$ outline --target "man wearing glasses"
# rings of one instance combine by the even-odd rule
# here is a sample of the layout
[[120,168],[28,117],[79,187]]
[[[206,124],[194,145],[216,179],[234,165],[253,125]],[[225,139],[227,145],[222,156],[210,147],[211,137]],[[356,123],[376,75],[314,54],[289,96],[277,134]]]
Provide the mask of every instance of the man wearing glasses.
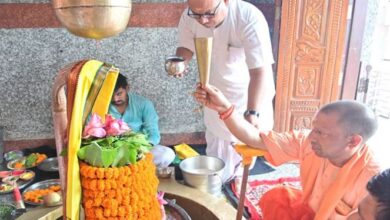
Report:
[[[179,44],[175,55],[184,57],[187,65],[192,58],[195,50],[194,37],[213,37],[213,44],[211,62],[210,84],[217,86],[233,104],[243,117],[262,131],[271,130],[273,126],[273,109],[272,102],[275,92],[272,68],[273,58],[268,26],[263,14],[253,5],[241,0],[188,0],[188,8],[182,14],[178,28],[179,32]],[[225,161],[225,172],[222,179],[226,180],[241,172],[237,172],[241,159],[231,145],[238,140],[229,132],[217,113],[205,108],[204,113],[204,120],[206,127],[207,155],[217,156]],[[184,77],[185,71],[176,75],[176,77]]]

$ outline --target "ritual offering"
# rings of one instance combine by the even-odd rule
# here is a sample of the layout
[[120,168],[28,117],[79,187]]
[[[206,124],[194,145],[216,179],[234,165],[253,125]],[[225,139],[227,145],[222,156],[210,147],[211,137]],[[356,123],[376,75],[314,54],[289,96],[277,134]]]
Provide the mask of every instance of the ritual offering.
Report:
[[[43,205],[45,196],[52,193],[56,193],[60,192],[61,188],[59,179],[50,179],[52,180],[47,180],[35,183],[24,190],[23,196],[23,200],[28,204],[33,205]],[[55,205],[60,205],[62,204],[60,198]]]
[[19,189],[22,189],[32,182],[36,174],[32,171],[26,170],[16,170],[14,171],[2,171],[1,175],[0,175],[2,183],[1,182],[0,189],[0,194],[12,193],[15,188],[15,183],[14,185],[15,182]]
[[[108,112],[119,71],[113,65],[94,60],[83,60],[63,68],[57,77],[54,87],[57,94],[54,103],[53,111],[56,133],[56,148],[63,156],[58,158],[59,171],[63,193],[64,218],[73,220],[84,219],[124,219],[128,220],[137,219],[160,220],[163,212],[157,194],[158,179],[155,173],[156,169],[152,156],[149,151],[152,147],[144,134],[131,131],[125,122],[119,119],[114,119]],[[67,146],[63,146],[65,132],[67,140]],[[56,199],[57,195],[50,195],[50,199]],[[56,101],[66,99],[66,104]],[[66,83],[66,94],[63,87]],[[66,122],[66,126],[62,126],[62,122]],[[68,112],[63,112],[64,108]]]
[[151,154],[148,153],[152,146],[149,143],[144,134],[131,132],[128,126],[120,120],[117,120],[106,114],[105,124],[101,121],[100,117],[94,114],[89,123],[84,129],[82,145],[78,152],[78,156],[81,161],[80,168],[81,182],[83,193],[83,197],[82,201],[87,219],[115,217],[123,217],[126,219],[159,219],[161,215],[160,210],[160,206],[156,198],[157,192],[158,180],[155,175],[155,167],[153,163]]
[[33,153],[25,157],[21,157],[11,161],[7,163],[7,167],[10,169],[14,170],[21,169],[27,169],[32,168],[38,165],[44,161],[47,157],[45,154],[37,153]]

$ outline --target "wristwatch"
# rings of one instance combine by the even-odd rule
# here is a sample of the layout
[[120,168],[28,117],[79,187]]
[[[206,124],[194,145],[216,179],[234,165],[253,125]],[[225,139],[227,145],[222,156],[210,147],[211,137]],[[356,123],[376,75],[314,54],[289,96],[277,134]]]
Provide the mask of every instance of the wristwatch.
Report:
[[244,113],[244,117],[251,115],[253,115],[257,117],[258,118],[260,114],[255,110],[246,110]]

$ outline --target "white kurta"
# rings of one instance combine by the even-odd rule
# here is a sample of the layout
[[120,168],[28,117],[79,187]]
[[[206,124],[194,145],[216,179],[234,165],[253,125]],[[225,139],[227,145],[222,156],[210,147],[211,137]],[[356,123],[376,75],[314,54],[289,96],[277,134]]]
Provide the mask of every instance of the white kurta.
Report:
[[[274,63],[273,58],[268,26],[263,14],[252,4],[239,0],[228,0],[228,15],[220,26],[216,28],[207,28],[203,26],[194,19],[187,16],[187,10],[184,11],[181,17],[179,25],[179,47],[184,47],[194,52],[194,37],[213,37],[213,48],[211,62],[210,84],[215,86],[220,89],[230,102],[234,104],[237,110],[242,114],[247,108],[249,77],[249,69],[257,68]],[[229,131],[225,126],[223,121],[219,119],[218,113],[205,107],[204,109],[204,120],[206,128],[207,154],[222,158],[226,163],[224,177],[225,180],[233,175],[235,167],[242,159],[231,146],[231,142],[237,142],[237,140]],[[273,126],[273,114],[272,97],[268,103],[259,109],[260,115],[261,130],[270,130]],[[273,80],[266,83],[274,83]]]

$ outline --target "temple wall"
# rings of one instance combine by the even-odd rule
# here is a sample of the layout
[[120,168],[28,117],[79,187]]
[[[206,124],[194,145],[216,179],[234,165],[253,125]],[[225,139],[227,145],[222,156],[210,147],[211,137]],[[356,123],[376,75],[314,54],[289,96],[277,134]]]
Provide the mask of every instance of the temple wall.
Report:
[[[3,127],[6,150],[53,142],[53,129],[51,111],[51,89],[57,72],[68,63],[83,59],[95,59],[113,64],[120,69],[122,73],[128,77],[132,90],[152,100],[160,117],[160,128],[165,144],[174,144],[183,141],[200,143],[205,142],[201,134],[204,130],[202,114],[193,110],[198,107],[190,94],[194,90],[197,80],[197,69],[195,59],[190,63],[190,73],[182,79],[169,78],[164,71],[164,57],[175,52],[177,40],[177,25],[180,14],[186,6],[185,1],[171,0],[161,0],[133,1],[133,10],[128,28],[122,33],[117,36],[99,41],[81,38],[73,35],[63,28],[56,18],[51,7],[50,1],[38,0],[15,1],[9,0],[0,0],[0,127]],[[251,1],[257,4],[261,4],[268,10],[264,13],[272,26],[273,11],[272,2],[260,1]]]

